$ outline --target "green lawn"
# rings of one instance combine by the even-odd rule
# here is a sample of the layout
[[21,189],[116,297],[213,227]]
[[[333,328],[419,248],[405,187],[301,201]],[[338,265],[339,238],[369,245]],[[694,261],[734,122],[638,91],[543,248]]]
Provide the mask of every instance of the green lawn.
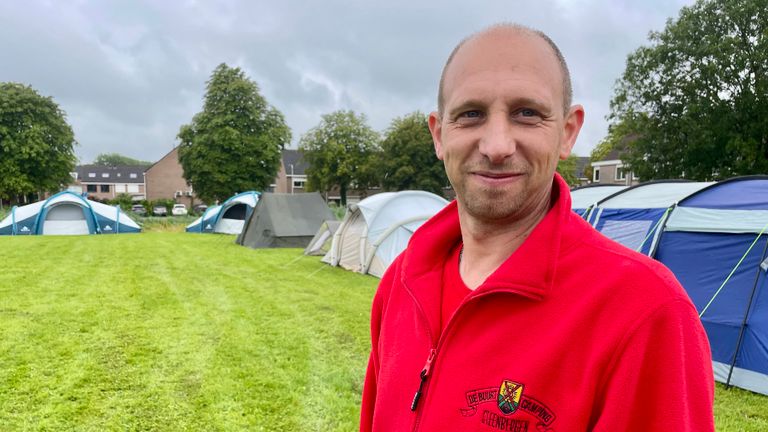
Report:
[[[322,265],[317,257],[303,257],[300,250],[253,250],[233,244],[234,236],[152,232],[135,235],[67,237],[0,237],[0,257],[5,269],[0,275],[0,431],[30,430],[121,431],[247,430],[280,431],[355,431],[357,426],[361,390],[368,349],[368,324],[370,303],[378,280]],[[717,387],[716,416],[719,431],[768,431],[768,398],[740,390]],[[165,229],[166,222],[155,222],[154,229]]]

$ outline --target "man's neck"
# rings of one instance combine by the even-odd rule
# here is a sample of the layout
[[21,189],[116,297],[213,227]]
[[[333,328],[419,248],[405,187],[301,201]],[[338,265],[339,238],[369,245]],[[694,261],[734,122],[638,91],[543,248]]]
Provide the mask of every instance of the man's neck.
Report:
[[530,211],[522,212],[522,217],[510,217],[509,219],[489,221],[476,218],[467,212],[459,202],[458,206],[463,245],[460,264],[460,274],[466,286],[473,290],[480,286],[492,273],[518,249],[550,209],[550,200],[544,200],[540,206]]

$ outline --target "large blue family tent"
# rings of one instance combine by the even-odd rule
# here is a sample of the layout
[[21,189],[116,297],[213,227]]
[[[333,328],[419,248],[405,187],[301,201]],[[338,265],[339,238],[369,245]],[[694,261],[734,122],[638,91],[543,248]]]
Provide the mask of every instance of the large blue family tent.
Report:
[[62,191],[45,200],[18,207],[13,207],[9,215],[0,222],[0,235],[75,235],[136,233],[141,231],[140,226],[127,215],[120,210],[119,206],[111,206],[87,199],[70,191]]
[[240,234],[243,228],[245,222],[251,214],[259,199],[261,193],[254,191],[240,193],[235,195],[226,200],[223,204],[210,207],[206,210],[202,216],[194,221],[186,227],[186,232],[201,233],[211,233]]
[[585,219],[587,218],[591,209],[601,200],[622,190],[627,188],[627,186],[617,185],[594,184],[575,188],[571,190],[571,196],[572,210]]
[[693,182],[682,180],[672,180],[670,181],[656,181],[644,183],[625,189],[601,200],[591,211],[587,220],[599,231],[608,237],[636,251],[649,255],[661,232],[660,227],[674,204],[688,196],[712,184],[711,182]]
[[687,291],[699,312],[711,345],[715,380],[768,395],[768,284],[766,277],[768,266],[768,176],[750,176],[734,178],[712,185],[680,201],[671,213],[665,225],[654,256],[671,269]]

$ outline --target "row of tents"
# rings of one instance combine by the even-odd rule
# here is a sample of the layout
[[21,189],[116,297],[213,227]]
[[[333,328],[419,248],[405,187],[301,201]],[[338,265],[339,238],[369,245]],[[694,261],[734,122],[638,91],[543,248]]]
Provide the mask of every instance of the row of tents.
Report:
[[[574,189],[571,194],[573,210],[605,235],[633,249],[659,260],[672,270],[697,307],[711,344],[716,380],[768,395],[768,234],[768,176],[748,176],[717,182],[656,181],[633,186],[591,186]],[[237,233],[236,243],[254,248],[277,247],[305,247],[305,254],[323,255],[322,262],[354,271],[381,277],[388,266],[406,246],[413,232],[424,222],[443,208],[448,202],[435,194],[419,191],[379,193],[349,206],[342,221],[337,221],[319,193],[294,195],[247,192],[236,195],[218,206],[213,206],[187,228],[188,233]],[[91,201],[69,192],[62,192],[46,200],[14,209],[0,224],[0,234],[99,234],[140,232],[140,227],[118,208]]]
[[608,186],[578,188],[572,191],[573,210],[603,234],[631,248],[654,258],[670,268],[694,302],[710,341],[716,380],[768,395],[768,234],[768,176],[745,176],[714,183],[670,181],[650,182],[627,188]]

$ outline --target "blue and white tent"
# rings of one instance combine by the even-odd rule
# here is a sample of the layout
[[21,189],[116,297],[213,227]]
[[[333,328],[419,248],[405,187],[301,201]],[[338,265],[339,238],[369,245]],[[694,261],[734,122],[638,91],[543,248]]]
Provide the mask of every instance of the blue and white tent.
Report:
[[571,195],[572,210],[581,216],[582,218],[587,219],[590,211],[599,201],[618,192],[627,188],[628,186],[618,185],[594,184],[575,188],[570,191]]
[[127,215],[120,210],[119,206],[111,206],[89,200],[69,191],[62,191],[45,200],[19,207],[13,207],[10,214],[0,222],[0,235],[75,235],[136,233],[141,231],[140,226]]
[[751,176],[735,178],[712,185],[680,201],[671,213],[665,225],[655,254],[656,258],[670,268],[687,291],[698,310],[710,342],[716,381],[768,395],[768,275],[768,176]]
[[658,181],[643,183],[623,190],[601,200],[592,210],[587,220],[599,231],[608,237],[636,251],[649,255],[661,232],[660,227],[674,204],[688,196],[712,184],[711,182],[693,182],[681,180],[673,181]]
[[186,227],[186,232],[206,233],[240,234],[243,228],[245,222],[252,212],[259,199],[260,193],[253,191],[240,193],[235,195],[226,200],[223,204],[210,207],[206,210],[202,216],[194,221]]

